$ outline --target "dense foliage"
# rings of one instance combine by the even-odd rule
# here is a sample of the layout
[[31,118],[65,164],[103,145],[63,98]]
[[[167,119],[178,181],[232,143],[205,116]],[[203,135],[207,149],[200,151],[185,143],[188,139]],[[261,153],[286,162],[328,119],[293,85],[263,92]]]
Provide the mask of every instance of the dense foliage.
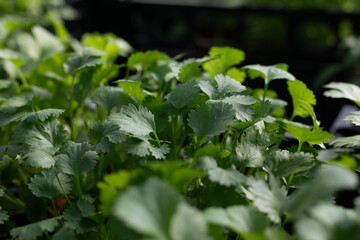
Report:
[[[36,24],[30,28],[4,25],[0,53],[0,119],[0,235],[5,238],[24,239],[153,239],[161,240],[242,239],[360,239],[360,198],[356,197],[351,207],[346,208],[336,203],[338,191],[358,189],[358,155],[356,151],[360,146],[360,135],[337,138],[322,128],[315,112],[316,98],[307,85],[288,72],[286,63],[271,66],[253,65],[240,66],[246,56],[243,51],[229,47],[212,47],[204,58],[171,57],[156,50],[135,53],[127,42],[112,34],[87,34],[79,41],[71,37],[56,14],[51,14],[56,35]],[[327,85],[325,95],[334,98],[345,98],[360,107],[360,88],[354,84],[334,82]],[[285,81],[292,101],[288,103],[280,99],[271,87],[272,81]],[[359,127],[360,115],[357,110],[344,118]],[[254,89],[245,84],[252,81],[264,81],[263,89]]]

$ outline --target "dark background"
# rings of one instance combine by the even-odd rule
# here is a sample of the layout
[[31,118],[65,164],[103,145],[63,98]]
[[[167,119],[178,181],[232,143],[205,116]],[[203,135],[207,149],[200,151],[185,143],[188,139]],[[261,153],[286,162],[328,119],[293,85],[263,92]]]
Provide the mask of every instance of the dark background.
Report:
[[[243,64],[257,64],[270,65],[280,63],[287,63],[290,71],[296,78],[303,81],[315,92],[318,102],[315,110],[324,127],[329,129],[345,101],[329,99],[322,96],[323,85],[331,81],[358,81],[357,58],[346,64],[349,53],[344,44],[344,39],[352,34],[357,35],[360,31],[360,16],[356,10],[346,11],[340,8],[298,7],[293,8],[280,6],[262,5],[253,6],[249,5],[230,6],[223,4],[219,1],[182,1],[170,0],[166,1],[156,0],[121,1],[117,0],[86,0],[71,2],[72,6],[79,11],[78,19],[66,23],[71,33],[76,37],[80,39],[83,33],[90,32],[98,32],[102,33],[111,32],[126,40],[137,50],[157,49],[166,52],[170,57],[182,53],[186,53],[186,57],[200,57],[205,56],[211,46],[232,46],[243,50],[247,54]],[[286,88],[286,82],[281,80],[270,83],[270,89],[276,90],[282,99],[290,101]],[[248,82],[256,87],[262,87],[261,82],[252,83]]]

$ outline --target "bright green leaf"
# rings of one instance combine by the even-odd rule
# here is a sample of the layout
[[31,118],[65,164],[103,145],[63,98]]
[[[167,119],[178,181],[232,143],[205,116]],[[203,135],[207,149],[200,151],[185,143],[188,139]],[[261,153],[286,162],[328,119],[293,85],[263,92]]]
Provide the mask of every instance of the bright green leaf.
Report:
[[144,100],[148,95],[141,87],[141,82],[134,81],[128,80],[119,80],[115,82],[124,90],[124,93],[128,94],[136,103],[141,104],[142,104]]
[[235,48],[227,47],[212,47],[209,51],[209,55],[210,57],[219,56],[219,57],[203,64],[203,68],[213,77],[218,74],[225,74],[227,70],[231,67],[240,63],[245,59],[245,53],[241,50]]
[[[269,84],[272,80],[279,79],[295,80],[295,77],[291,74],[281,69],[276,65],[272,66],[265,66],[256,64],[254,65],[248,65],[241,68],[245,69],[249,69],[250,75],[254,74],[253,71],[256,74],[260,74],[260,76],[258,76],[263,78],[265,82],[265,84]],[[257,75],[255,76],[258,77]]]
[[156,50],[148,50],[150,51],[142,52],[132,53],[128,59],[127,66],[130,70],[144,71],[145,72],[150,69],[156,66],[157,62],[163,60],[168,60],[168,56],[167,55]]
[[307,117],[309,115],[309,111],[308,111],[302,107],[302,101],[306,102],[312,109],[312,106],[316,105],[316,101],[315,96],[311,90],[309,90],[303,82],[296,80],[298,81],[289,81],[287,82],[288,86],[288,89],[292,98],[293,105],[293,109],[292,118],[296,117],[294,116],[299,116],[303,118]]

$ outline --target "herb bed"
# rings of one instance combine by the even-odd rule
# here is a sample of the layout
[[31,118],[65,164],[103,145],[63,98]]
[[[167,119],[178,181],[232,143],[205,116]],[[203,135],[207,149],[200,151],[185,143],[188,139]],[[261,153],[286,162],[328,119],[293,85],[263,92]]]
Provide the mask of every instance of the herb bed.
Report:
[[[4,80],[0,80],[0,124],[1,128],[0,149],[0,236],[4,238],[25,239],[194,239],[360,239],[360,199],[356,193],[351,209],[335,204],[334,197],[339,191],[358,190],[358,169],[360,135],[337,138],[322,128],[314,109],[316,97],[308,87],[289,72],[286,63],[271,66],[253,65],[240,66],[246,55],[242,50],[229,47],[212,47],[204,58],[170,57],[159,51],[134,52],[126,41],[112,34],[85,34],[80,41],[71,38],[61,20],[50,14],[56,35],[39,26],[11,32],[0,50],[0,68]],[[334,82],[325,86],[327,97],[347,99],[360,107],[360,87],[351,84]],[[273,81],[285,81],[292,101],[287,103],[279,98],[271,86]],[[360,114],[357,110],[344,119],[360,126]],[[245,84],[250,81],[264,81],[263,89],[252,89]],[[124,64],[115,63],[119,56],[128,58]],[[288,103],[292,108],[290,113],[285,110]],[[292,136],[296,141],[289,141],[288,136]]]

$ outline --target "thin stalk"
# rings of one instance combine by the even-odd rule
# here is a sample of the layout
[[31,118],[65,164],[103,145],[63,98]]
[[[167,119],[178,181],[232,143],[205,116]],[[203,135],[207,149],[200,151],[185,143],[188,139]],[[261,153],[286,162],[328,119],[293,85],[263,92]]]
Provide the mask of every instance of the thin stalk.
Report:
[[262,99],[264,101],[265,101],[266,95],[268,88],[269,83],[265,83],[263,96]]
[[72,76],[71,84],[70,89],[70,95],[69,110],[69,121],[70,125],[71,139],[74,139],[74,129],[73,112],[73,106],[72,101],[73,103],[73,97],[74,85],[76,74]]
[[52,206],[56,216],[58,216],[56,217],[60,216],[57,210],[56,205],[54,199],[55,198],[51,198],[51,200]]
[[153,133],[157,142],[159,148],[160,146],[161,148],[161,144],[159,139],[156,133],[156,131],[153,131]]
[[283,222],[282,221],[281,229],[283,229],[288,220],[288,216],[285,212],[285,218]]
[[46,237],[46,239],[51,240],[50,235],[49,237],[48,231],[44,231],[44,233]]
[[56,170],[54,166],[52,166],[52,168],[54,172],[60,187],[67,201],[71,206],[72,204],[65,191],[64,190],[64,189],[61,182],[59,178]]
[[289,190],[290,187],[294,177],[294,174],[291,174],[288,181],[286,186],[286,190]]
[[19,77],[23,86],[28,86],[28,83],[23,73],[20,68],[21,67],[17,67],[16,65],[16,69],[19,75]]
[[7,200],[18,207],[19,208],[26,208],[26,207],[25,203],[21,200],[15,197],[10,196],[10,195],[5,192],[5,195],[4,193],[3,198]]
[[78,194],[79,194],[79,198],[81,198],[83,194],[80,181],[80,177],[78,176],[76,176],[76,186]]

